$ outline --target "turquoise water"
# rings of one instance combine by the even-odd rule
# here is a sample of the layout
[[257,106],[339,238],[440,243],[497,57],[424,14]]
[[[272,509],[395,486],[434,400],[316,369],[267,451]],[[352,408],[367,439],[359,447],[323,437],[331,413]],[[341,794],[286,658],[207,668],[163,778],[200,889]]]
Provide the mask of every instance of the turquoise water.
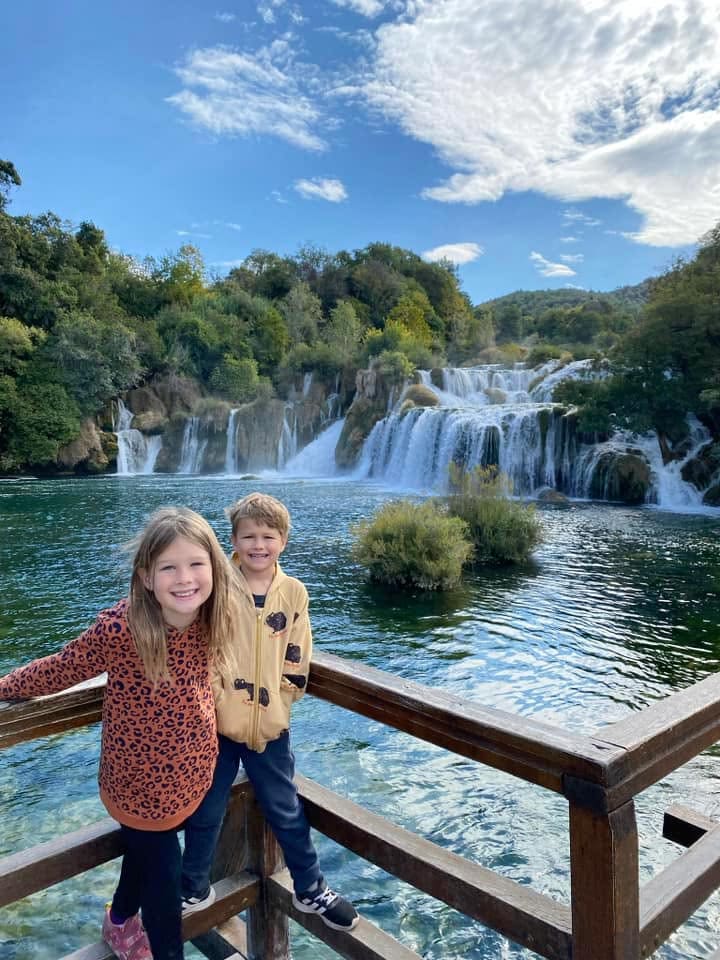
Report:
[[[349,557],[349,525],[367,516],[392,494],[370,485],[335,482],[156,476],[0,483],[0,567],[4,582],[0,621],[0,672],[53,650],[84,628],[99,609],[124,595],[128,572],[120,548],[156,506],[182,502],[206,514],[224,543],[228,534],[223,507],[257,486],[286,500],[295,524],[284,562],[285,570],[304,579],[310,591],[316,646],[482,703],[587,733],[715,671],[720,657],[720,571],[717,558],[720,519],[583,503],[541,511],[547,540],[526,568],[470,575],[457,590],[444,594],[398,593],[368,585]],[[567,809],[563,799],[307,696],[296,708],[293,735],[300,772],[441,845],[567,903],[569,897]],[[95,786],[99,730],[95,727],[16,747],[0,754],[0,856],[104,817]],[[429,960],[517,958],[533,956],[318,836],[322,864],[330,881],[355,901],[364,915]],[[112,892],[118,865],[110,864],[0,911],[0,959],[49,960],[98,939],[102,905]],[[720,814],[717,784],[720,767],[714,748],[638,798],[642,877],[645,881],[680,852],[661,838],[662,810],[672,802],[684,802],[711,816]],[[720,943],[720,907],[714,898],[656,954],[666,960],[701,959]],[[296,927],[292,930],[295,960],[334,956]]]

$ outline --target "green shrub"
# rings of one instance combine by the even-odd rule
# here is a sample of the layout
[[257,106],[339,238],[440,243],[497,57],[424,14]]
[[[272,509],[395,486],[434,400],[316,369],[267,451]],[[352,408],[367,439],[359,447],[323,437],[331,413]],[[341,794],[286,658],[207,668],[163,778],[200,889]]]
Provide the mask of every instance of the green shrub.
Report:
[[478,564],[498,564],[519,563],[527,560],[532,551],[542,542],[542,528],[533,506],[519,503],[508,498],[508,480],[496,467],[479,467],[468,473],[454,464],[451,468],[451,492],[447,499],[447,505],[450,516],[462,519],[465,523],[474,546],[473,563]]
[[419,504],[409,501],[396,501],[384,505],[371,520],[362,522],[351,529],[355,539],[352,550],[353,558],[367,568],[372,579],[378,582],[405,587],[417,587],[430,590],[452,588],[460,579],[463,565],[468,562],[472,553],[472,546],[467,539],[467,526],[460,518],[450,516],[437,503],[430,501]]

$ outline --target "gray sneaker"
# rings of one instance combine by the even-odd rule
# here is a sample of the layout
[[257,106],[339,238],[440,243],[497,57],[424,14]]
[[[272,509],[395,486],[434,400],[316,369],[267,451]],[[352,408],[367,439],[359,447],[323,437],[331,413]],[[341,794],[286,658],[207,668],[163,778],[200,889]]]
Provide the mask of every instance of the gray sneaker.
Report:
[[358,923],[359,917],[352,904],[347,900],[332,890],[322,881],[317,887],[301,893],[293,894],[293,904],[295,908],[304,913],[315,914],[328,926],[336,930],[345,931],[351,931]]

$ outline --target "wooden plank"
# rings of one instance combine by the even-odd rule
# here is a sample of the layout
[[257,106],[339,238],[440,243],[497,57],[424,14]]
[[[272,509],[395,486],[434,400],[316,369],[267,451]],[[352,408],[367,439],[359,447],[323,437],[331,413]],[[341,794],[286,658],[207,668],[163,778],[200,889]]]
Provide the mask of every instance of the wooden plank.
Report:
[[697,812],[687,807],[678,804],[670,806],[664,813],[662,837],[685,847],[689,847],[707,833],[718,825],[718,821]]
[[467,915],[493,928],[505,936],[545,957],[566,960],[571,956],[569,908],[531,889],[463,858],[390,822],[308,779],[298,776],[297,783],[309,822],[328,836],[389,872]]
[[709,677],[611,725],[598,732],[602,739],[622,749],[626,753],[608,759],[607,779],[609,804],[613,807],[636,795],[688,761],[720,739],[720,673]]
[[638,845],[634,806],[631,801],[619,809],[603,815],[579,806],[570,805],[570,839],[572,911],[572,960],[636,960],[639,956],[639,910]]
[[237,917],[233,917],[216,928],[192,940],[193,945],[210,960],[247,960],[247,933],[245,923]]
[[336,931],[326,926],[318,916],[306,914],[296,910],[292,904],[292,882],[288,871],[285,870],[268,878],[268,897],[275,908],[288,913],[300,924],[329,946],[340,956],[350,960],[420,960],[420,956],[362,917],[354,930],[347,932]]
[[0,860],[0,907],[6,905],[115,858],[121,854],[119,826],[113,819],[107,818],[85,828],[24,850]]
[[57,694],[23,701],[0,702],[0,749],[22,742],[62,732],[100,721],[102,713],[102,706],[106,682],[104,677],[94,679]]
[[[197,936],[211,927],[224,922],[246,908],[257,900],[259,884],[258,878],[246,873],[241,873],[219,882],[215,885],[217,898],[213,904],[205,910],[192,914],[183,920],[183,936],[186,940]],[[102,941],[82,948],[64,957],[63,960],[114,960],[114,954],[106,944]]]
[[641,914],[641,947],[643,956],[651,955],[720,885],[720,824],[714,826],[643,887],[640,894]]
[[557,727],[495,709],[489,709],[434,688],[429,688],[362,664],[325,653],[316,652],[312,660],[308,691],[321,698],[409,733],[413,735],[555,791],[562,792],[562,775],[566,773],[600,784],[606,783],[606,765],[622,756],[623,750],[601,739],[577,736]]
[[291,956],[287,913],[268,897],[267,879],[274,873],[284,868],[284,862],[279,844],[263,817],[257,804],[247,804],[244,828],[247,841],[247,866],[263,880],[258,901],[248,913],[247,922],[247,934],[248,956],[260,960],[288,960]]

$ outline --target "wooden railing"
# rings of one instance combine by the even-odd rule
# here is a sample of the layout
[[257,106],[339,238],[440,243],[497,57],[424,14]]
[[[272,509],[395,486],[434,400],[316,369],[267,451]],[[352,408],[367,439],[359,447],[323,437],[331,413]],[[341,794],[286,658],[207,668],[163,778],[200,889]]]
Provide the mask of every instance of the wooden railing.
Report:
[[[549,960],[636,960],[650,956],[720,885],[720,824],[678,806],[665,813],[664,836],[688,848],[640,889],[634,797],[720,738],[720,676],[714,676],[588,736],[482,706],[341,658],[315,653],[308,690],[313,695],[565,796],[569,805],[571,900],[570,907],[442,848],[300,776],[298,786],[311,825],[365,859]],[[331,931],[317,918],[296,912],[292,906],[290,881],[274,837],[262,819],[248,783],[240,777],[233,790],[213,872],[218,898],[209,909],[186,918],[183,932],[210,958],[237,956],[282,960],[289,956],[287,916],[298,921],[348,960],[409,960],[417,955],[364,919],[351,934]],[[120,855],[117,824],[108,820],[0,860],[0,907]],[[93,722],[100,719],[104,686],[100,685],[0,708],[0,748]],[[72,960],[108,960],[113,956],[102,943],[72,953]],[[236,917],[247,910],[247,925]]]

